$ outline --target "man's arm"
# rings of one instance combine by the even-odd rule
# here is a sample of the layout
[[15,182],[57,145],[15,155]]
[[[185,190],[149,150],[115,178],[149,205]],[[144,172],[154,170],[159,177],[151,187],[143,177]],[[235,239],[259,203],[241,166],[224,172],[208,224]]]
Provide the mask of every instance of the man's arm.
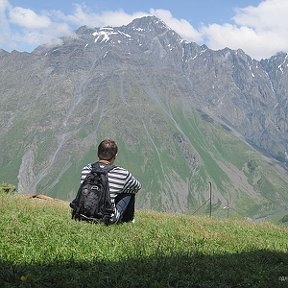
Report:
[[141,184],[129,171],[128,173],[125,184],[123,188],[123,192],[126,193],[137,193],[141,188]]

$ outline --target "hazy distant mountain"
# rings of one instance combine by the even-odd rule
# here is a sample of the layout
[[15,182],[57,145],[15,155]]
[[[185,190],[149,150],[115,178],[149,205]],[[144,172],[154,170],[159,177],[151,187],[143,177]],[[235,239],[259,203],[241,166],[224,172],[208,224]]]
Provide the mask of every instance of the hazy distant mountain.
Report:
[[77,37],[63,39],[63,45],[51,47],[43,45],[31,53],[7,52],[0,50],[0,110],[1,180],[17,184],[20,192],[43,193],[64,199],[71,199],[75,194],[79,184],[80,171],[85,164],[96,160],[95,149],[100,140],[107,137],[115,139],[120,147],[118,164],[127,167],[144,185],[138,197],[138,206],[158,210],[192,212],[207,200],[208,192],[208,181],[212,183],[214,213],[223,214],[227,204],[243,216],[251,216],[284,208],[288,195],[288,183],[287,172],[282,166],[288,165],[288,130],[287,126],[288,64],[287,54],[280,54],[260,62],[252,59],[241,50],[234,51],[227,48],[219,51],[212,51],[208,47],[186,42],[156,17],[151,16],[133,20],[128,26],[96,28],[81,27],[76,32]]

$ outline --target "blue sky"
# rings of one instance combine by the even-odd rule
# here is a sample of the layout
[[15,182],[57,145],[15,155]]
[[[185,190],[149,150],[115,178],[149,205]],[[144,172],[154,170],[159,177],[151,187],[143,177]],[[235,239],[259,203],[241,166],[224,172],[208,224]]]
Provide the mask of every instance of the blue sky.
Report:
[[80,0],[71,1],[63,0],[36,1],[30,0],[0,0],[0,48],[10,52],[14,50],[30,52],[39,45],[47,43],[51,45],[60,44],[59,37],[73,35],[73,31],[82,25],[86,25],[91,27],[116,26],[126,25],[135,18],[147,15],[154,15],[158,17],[179,34],[185,40],[207,45],[211,49],[216,50],[228,47],[232,49],[242,48],[247,54],[256,59],[267,58],[281,51],[288,52],[288,0],[153,0],[134,1],[130,0],[106,0],[96,1],[88,0],[84,1]]
[[155,0],[151,1],[144,0],[140,1],[126,0],[122,0],[90,1],[92,0],[80,1],[55,0],[43,1],[20,0],[16,1],[10,1],[11,5],[30,8],[39,13],[43,10],[60,10],[67,13],[73,13],[73,3],[86,4],[89,8],[95,12],[119,10],[121,9],[130,14],[139,11],[148,11],[152,8],[157,9],[163,9],[171,11],[174,17],[179,18],[183,18],[197,26],[199,23],[203,22],[207,24],[212,23],[220,23],[229,22],[234,15],[234,9],[251,5],[255,5],[260,4],[261,0],[206,0]]

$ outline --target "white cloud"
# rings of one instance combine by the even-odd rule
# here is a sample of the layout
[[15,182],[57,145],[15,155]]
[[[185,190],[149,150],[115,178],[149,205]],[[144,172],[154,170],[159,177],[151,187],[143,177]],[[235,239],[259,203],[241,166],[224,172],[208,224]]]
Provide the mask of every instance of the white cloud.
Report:
[[26,30],[22,32],[24,33],[20,33],[15,36],[15,40],[19,43],[23,42],[24,41],[27,43],[36,47],[41,44],[53,45],[52,44],[53,42],[56,46],[57,45],[63,42],[60,39],[58,39],[64,35],[73,35],[70,28],[67,24],[55,23],[51,23],[50,27],[45,27],[45,29],[40,29],[38,28],[33,30]]
[[73,4],[75,10],[73,14],[67,15],[60,11],[54,11],[54,15],[63,21],[67,21],[80,26],[86,25],[90,27],[97,27],[110,26],[115,27],[123,25],[130,23],[133,19],[142,17],[148,15],[149,13],[142,12],[138,12],[129,14],[121,10],[115,11],[107,11],[99,13],[98,14],[90,11],[85,5]]
[[10,6],[9,1],[7,0],[0,0],[0,13],[6,9],[6,8]]
[[267,0],[262,2],[256,7],[250,6],[240,9],[238,9],[236,14],[233,18],[236,24],[243,26],[247,26],[252,28],[256,30],[256,31],[271,30],[277,31],[284,28],[287,30],[288,26],[288,20],[287,16],[288,8],[288,0]]
[[263,31],[259,32],[252,28],[245,26],[239,26],[228,24],[220,25],[216,24],[212,24],[207,27],[202,27],[201,31],[206,40],[205,42],[209,48],[216,50],[221,49],[228,47],[235,50],[240,48],[244,50],[247,54],[254,58],[259,60],[263,58],[268,58],[280,51],[288,51],[288,42],[287,44],[288,35],[287,31],[275,33],[271,31]]
[[208,46],[212,49],[220,49],[227,47],[234,49],[242,48],[248,55],[256,59],[268,58],[280,51],[288,51],[288,19],[287,15],[288,7],[288,0],[264,0],[257,7],[251,6],[236,10],[236,14],[233,18],[234,24],[223,24],[225,25],[212,24],[208,26],[203,26],[200,31]]
[[6,0],[0,0],[0,48],[2,48],[1,45],[2,44],[6,42],[9,38],[11,34],[9,22],[6,14],[7,9],[9,9],[10,5],[8,1]]
[[66,35],[73,35],[72,29],[67,23],[59,21],[50,17],[49,13],[45,14],[38,14],[32,10],[19,7],[14,7],[6,0],[0,0],[0,22],[1,26],[0,31],[0,47],[9,51],[15,49],[21,51],[31,51],[39,45],[52,42],[59,43],[59,38]]
[[151,9],[150,12],[153,15],[159,18],[163,21],[172,29],[177,32],[180,36],[186,40],[197,42],[202,41],[202,37],[201,35],[189,22],[184,19],[178,19],[172,16],[171,12],[167,10],[159,9]]
[[39,29],[48,27],[51,23],[51,21],[48,17],[44,15],[40,15],[36,14],[33,10],[29,9],[25,9],[20,7],[16,7],[12,9],[11,9],[9,13],[10,18],[11,22],[16,24],[22,27],[30,29]]

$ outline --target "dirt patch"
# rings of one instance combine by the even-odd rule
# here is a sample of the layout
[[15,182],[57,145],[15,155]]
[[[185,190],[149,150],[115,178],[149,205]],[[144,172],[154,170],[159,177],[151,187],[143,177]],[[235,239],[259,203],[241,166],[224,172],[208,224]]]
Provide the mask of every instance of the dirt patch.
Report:
[[50,197],[46,195],[42,194],[26,194],[18,193],[20,194],[15,194],[16,196],[21,197],[28,199],[33,199],[41,201],[53,202],[62,203],[68,206],[69,202],[59,199]]

